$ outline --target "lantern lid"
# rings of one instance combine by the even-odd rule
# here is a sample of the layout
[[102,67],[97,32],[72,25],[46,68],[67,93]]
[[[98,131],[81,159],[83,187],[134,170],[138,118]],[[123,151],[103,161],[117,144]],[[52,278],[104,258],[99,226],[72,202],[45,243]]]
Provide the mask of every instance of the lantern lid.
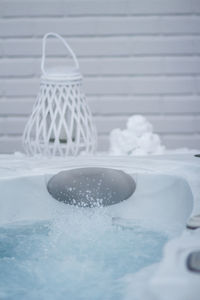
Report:
[[59,67],[47,68],[44,74],[43,72],[41,77],[43,80],[60,81],[68,81],[81,80],[82,77],[79,68],[72,66],[67,66],[65,67],[61,66],[57,66]]

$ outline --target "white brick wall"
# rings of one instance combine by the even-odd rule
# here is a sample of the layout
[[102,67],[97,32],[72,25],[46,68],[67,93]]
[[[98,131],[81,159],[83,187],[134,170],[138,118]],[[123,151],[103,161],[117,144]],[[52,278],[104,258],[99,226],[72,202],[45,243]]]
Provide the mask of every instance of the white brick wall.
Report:
[[[156,132],[160,134],[165,144],[170,148],[181,147],[200,148],[200,0],[194,0],[105,0],[15,0],[0,0],[0,153],[17,151],[21,150],[21,136],[27,117],[30,112],[37,93],[40,73],[41,41],[43,34],[49,31],[54,31],[63,35],[75,51],[79,59],[82,72],[84,76],[84,87],[95,118],[99,134],[99,149],[103,150],[108,147],[108,132],[115,127],[124,127],[127,117],[132,114],[145,114],[153,124]],[[65,49],[54,40],[48,43],[49,64],[55,64],[57,60],[65,65]]]

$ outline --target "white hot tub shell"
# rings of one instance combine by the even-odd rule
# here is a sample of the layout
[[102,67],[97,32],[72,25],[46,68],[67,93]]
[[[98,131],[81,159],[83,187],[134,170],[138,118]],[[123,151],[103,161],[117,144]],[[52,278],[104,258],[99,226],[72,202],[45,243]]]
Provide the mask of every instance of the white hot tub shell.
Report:
[[144,220],[152,226],[160,226],[162,230],[169,230],[178,229],[179,236],[168,242],[164,250],[163,259],[147,284],[151,299],[166,300],[170,299],[183,300],[199,300],[200,289],[199,285],[200,275],[187,270],[186,260],[189,253],[194,250],[200,250],[200,230],[190,231],[185,229],[187,220],[191,215],[198,214],[200,210],[200,187],[199,183],[200,173],[200,159],[194,158],[191,154],[179,156],[165,156],[136,158],[132,157],[89,157],[68,158],[64,160],[60,158],[51,159],[43,158],[28,158],[20,155],[0,156],[0,188],[1,192],[0,205],[0,225],[14,222],[52,219],[55,213],[64,212],[73,208],[69,205],[56,201],[48,192],[46,186],[49,179],[59,171],[92,166],[118,169],[130,174],[136,182],[136,191],[130,198],[122,202],[105,208],[108,214],[117,222],[130,222],[134,220]]

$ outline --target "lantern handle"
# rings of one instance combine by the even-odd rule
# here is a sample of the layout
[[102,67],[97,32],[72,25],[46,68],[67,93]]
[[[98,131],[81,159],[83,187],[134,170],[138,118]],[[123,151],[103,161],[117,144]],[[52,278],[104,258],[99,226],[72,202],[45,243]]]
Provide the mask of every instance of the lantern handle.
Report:
[[44,75],[48,75],[47,74],[44,67],[45,63],[46,53],[46,41],[49,36],[52,36],[58,38],[64,45],[71,55],[74,61],[75,65],[77,69],[79,68],[79,64],[77,58],[75,54],[71,48],[68,44],[63,37],[56,33],[51,32],[44,34],[42,45],[42,55],[41,66],[41,70]]

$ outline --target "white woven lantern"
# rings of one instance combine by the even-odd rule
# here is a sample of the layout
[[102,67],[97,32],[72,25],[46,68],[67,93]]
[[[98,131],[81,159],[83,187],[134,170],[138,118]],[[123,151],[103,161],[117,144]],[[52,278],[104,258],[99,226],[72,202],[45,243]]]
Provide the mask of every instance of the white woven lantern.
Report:
[[[40,85],[40,90],[38,95],[31,115],[25,127],[23,138],[23,144],[26,152],[31,155],[39,154],[40,153],[46,155],[58,155],[62,156],[69,155],[76,155],[83,151],[87,153],[93,153],[96,145],[96,131],[92,121],[91,113],[81,88],[82,82],[82,78],[79,69],[79,65],[76,56],[65,40],[59,35],[55,33],[47,33],[43,39],[43,49],[41,65],[41,69],[42,73]],[[45,71],[46,41],[49,36],[57,37],[65,46],[71,55],[75,64],[75,68],[70,68],[63,73],[59,72],[55,73]]]

